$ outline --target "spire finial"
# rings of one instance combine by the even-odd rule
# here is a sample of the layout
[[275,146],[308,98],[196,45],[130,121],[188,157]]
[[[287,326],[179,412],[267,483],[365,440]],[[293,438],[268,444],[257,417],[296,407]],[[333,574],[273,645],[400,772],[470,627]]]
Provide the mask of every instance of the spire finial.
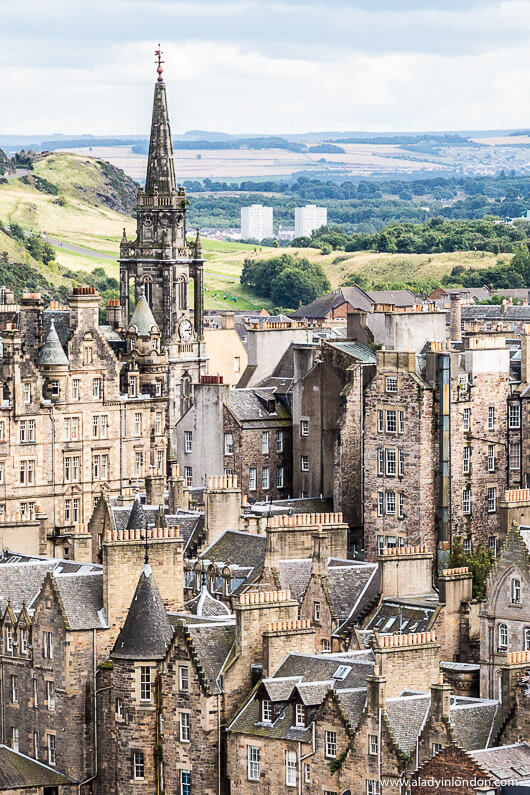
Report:
[[162,83],[163,77],[162,79],[163,69],[162,65],[164,62],[162,59],[163,52],[159,42],[158,49],[154,51],[155,56],[157,65],[158,81]]

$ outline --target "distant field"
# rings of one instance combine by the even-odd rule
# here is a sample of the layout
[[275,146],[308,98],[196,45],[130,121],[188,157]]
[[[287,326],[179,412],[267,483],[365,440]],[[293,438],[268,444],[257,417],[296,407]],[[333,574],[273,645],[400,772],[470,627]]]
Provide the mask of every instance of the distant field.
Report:
[[[375,171],[380,172],[412,171],[426,169],[435,169],[439,167],[426,159],[408,159],[396,145],[340,144],[346,154],[299,153],[280,149],[200,150],[176,150],[175,157],[177,178],[181,180],[203,179],[207,177],[218,179],[230,177],[236,178],[266,176],[274,177],[288,175],[301,170],[322,169],[323,165],[320,160],[324,158],[329,169],[346,167],[357,174],[368,175]],[[134,154],[131,147],[88,147],[65,150],[81,155],[102,158],[121,168],[130,176],[137,180],[145,177],[147,156]]]

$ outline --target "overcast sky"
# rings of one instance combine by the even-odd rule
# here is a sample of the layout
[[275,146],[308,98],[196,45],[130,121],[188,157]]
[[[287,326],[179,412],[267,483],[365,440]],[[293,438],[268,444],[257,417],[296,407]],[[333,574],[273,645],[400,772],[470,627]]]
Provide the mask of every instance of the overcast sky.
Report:
[[425,130],[530,127],[530,0],[226,0],[0,0],[0,133],[36,134],[47,133],[139,134],[148,132],[154,69],[152,52],[159,39],[165,52],[165,70],[173,132],[200,129],[255,133],[296,132],[326,130]]

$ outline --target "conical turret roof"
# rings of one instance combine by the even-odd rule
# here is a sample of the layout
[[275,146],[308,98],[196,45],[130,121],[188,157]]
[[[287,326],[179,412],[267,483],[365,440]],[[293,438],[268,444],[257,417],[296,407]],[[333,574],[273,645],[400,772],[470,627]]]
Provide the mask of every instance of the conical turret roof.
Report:
[[110,656],[115,659],[138,660],[159,660],[163,658],[174,634],[150,566],[147,562],[143,567],[135,593],[124,624]]
[[172,142],[167,105],[166,88],[163,80],[158,80],[155,85],[151,132],[145,188],[145,195],[164,194],[168,195],[177,191],[174,167]]
[[140,336],[149,336],[153,328],[154,327],[158,328],[150,307],[145,295],[142,293],[139,298],[128,327],[134,326],[139,337]]
[[41,365],[68,365],[68,359],[63,348],[56,330],[55,327],[54,321],[52,320],[48,334],[39,355],[38,362]]
[[147,527],[147,518],[138,494],[137,493],[128,519],[127,526],[127,530],[146,529]]

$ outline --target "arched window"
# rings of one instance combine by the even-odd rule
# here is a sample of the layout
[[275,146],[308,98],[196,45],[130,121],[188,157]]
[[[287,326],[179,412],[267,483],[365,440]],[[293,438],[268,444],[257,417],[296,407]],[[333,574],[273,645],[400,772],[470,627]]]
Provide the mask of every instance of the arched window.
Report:
[[192,390],[191,377],[187,371],[182,375],[181,386],[181,416],[190,408],[192,401]]
[[182,273],[177,280],[177,285],[178,305],[179,309],[183,310],[187,309],[188,305],[188,284],[185,276]]
[[150,307],[152,308],[152,280],[148,277],[146,277],[143,282],[144,291],[145,297]]
[[498,650],[503,651],[507,650],[508,644],[508,629],[506,624],[502,623],[498,627]]

